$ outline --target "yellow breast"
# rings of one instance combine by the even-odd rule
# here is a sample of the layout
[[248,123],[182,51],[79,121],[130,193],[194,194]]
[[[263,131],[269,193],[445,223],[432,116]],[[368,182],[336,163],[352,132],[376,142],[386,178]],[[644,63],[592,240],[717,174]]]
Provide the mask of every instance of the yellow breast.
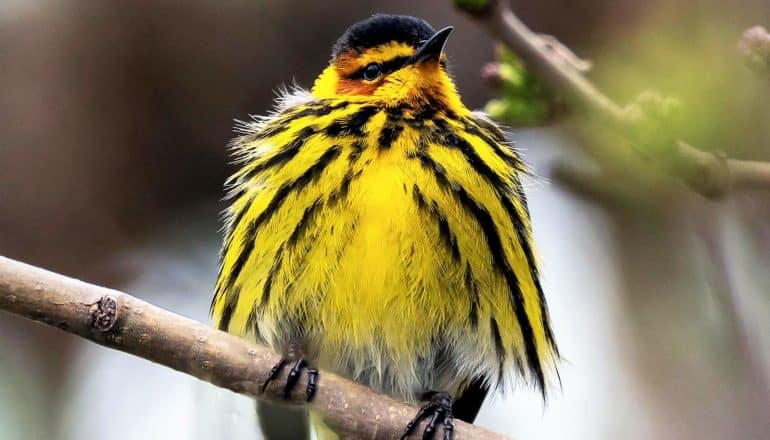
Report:
[[542,365],[556,356],[537,279],[525,201],[520,197],[517,173],[524,168],[514,153],[500,145],[471,114],[432,114],[424,117],[342,100],[323,100],[290,109],[267,123],[259,123],[236,143],[246,165],[233,177],[235,195],[212,312],[221,329],[254,336],[280,351],[292,344],[301,344],[304,355],[320,365],[400,396],[427,386],[425,381],[440,381],[430,389],[448,389],[469,378],[485,376],[496,382],[515,365],[528,364],[534,380],[542,382]]

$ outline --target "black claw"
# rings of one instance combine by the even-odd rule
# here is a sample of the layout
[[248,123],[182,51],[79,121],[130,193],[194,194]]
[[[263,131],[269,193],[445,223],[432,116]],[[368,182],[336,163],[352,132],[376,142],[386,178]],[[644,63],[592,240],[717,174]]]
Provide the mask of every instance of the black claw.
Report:
[[317,384],[319,373],[317,369],[313,368],[307,368],[308,376],[308,382],[306,390],[306,401],[310,402],[315,395],[317,388]]
[[443,437],[444,440],[453,440],[454,420],[452,409],[452,399],[450,395],[446,393],[441,392],[432,394],[428,402],[420,408],[418,413],[407,425],[401,438],[403,440],[409,436],[420,422],[430,416],[430,420],[423,432],[422,440],[432,440],[437,428],[438,424],[441,420],[444,432]]
[[453,433],[454,429],[454,417],[450,414],[445,417],[443,427],[444,425],[444,440],[452,440]]
[[305,363],[305,361],[301,359],[297,359],[294,363],[290,371],[283,389],[283,397],[288,398],[292,389],[296,384],[299,378],[302,369]]
[[[311,401],[317,390],[319,374],[318,369],[307,367],[307,363],[302,359],[299,359],[294,362],[284,385],[282,394],[284,398],[288,398],[292,390],[296,385],[302,373],[303,368],[308,372],[308,383],[305,392],[307,402]],[[277,377],[288,362],[288,359],[281,359],[278,363],[273,366],[268,374],[268,376],[262,386],[260,391],[264,392],[269,383]]]
[[401,440],[406,439],[412,432],[419,422],[423,419],[430,409],[432,409],[432,404],[428,404],[421,407],[418,413],[407,425],[401,437]]
[[437,423],[439,418],[443,415],[443,412],[440,408],[434,411],[431,419],[423,433],[423,440],[431,440],[433,437],[433,433],[435,432]]
[[273,366],[269,372],[267,377],[261,388],[261,392],[264,392],[269,383],[276,378],[284,366],[287,362],[286,358],[281,360]]

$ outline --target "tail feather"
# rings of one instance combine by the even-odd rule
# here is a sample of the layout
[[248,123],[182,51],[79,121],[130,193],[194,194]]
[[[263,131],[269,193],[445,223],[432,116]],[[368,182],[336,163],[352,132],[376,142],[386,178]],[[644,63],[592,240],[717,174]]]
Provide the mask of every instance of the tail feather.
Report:
[[257,412],[259,424],[264,439],[269,440],[281,440],[285,439],[310,440],[310,428],[307,411],[303,408],[298,408],[258,401],[257,402]]
[[484,377],[473,380],[459,397],[455,399],[453,407],[453,413],[454,417],[468,423],[473,423],[488,393],[489,389],[488,379]]
[[314,412],[310,412],[310,418],[313,429],[315,433],[315,440],[339,440],[339,436],[327,426],[323,419],[318,413]]

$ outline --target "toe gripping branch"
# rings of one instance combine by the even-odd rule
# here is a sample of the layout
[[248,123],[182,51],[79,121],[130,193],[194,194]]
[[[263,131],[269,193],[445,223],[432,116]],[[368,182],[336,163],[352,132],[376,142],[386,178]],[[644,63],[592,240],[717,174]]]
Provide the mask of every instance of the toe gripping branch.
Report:
[[[302,359],[296,359],[293,363],[283,388],[283,397],[288,398],[291,392],[296,385],[301,375],[303,370],[307,371],[308,377],[308,382],[305,390],[306,400],[308,403],[312,400],[316,393],[319,374],[317,369],[308,366],[307,362]],[[261,388],[261,391],[264,392],[270,382],[277,378],[283,369],[285,365],[289,363],[289,359],[283,358],[271,368],[266,379]]]
[[430,393],[430,400],[425,404],[421,408],[417,414],[407,425],[401,438],[403,440],[407,438],[415,429],[422,420],[430,417],[430,420],[423,432],[422,440],[430,440],[434,438],[439,422],[443,423],[443,440],[453,440],[454,420],[452,409],[452,398],[448,393],[442,392]]

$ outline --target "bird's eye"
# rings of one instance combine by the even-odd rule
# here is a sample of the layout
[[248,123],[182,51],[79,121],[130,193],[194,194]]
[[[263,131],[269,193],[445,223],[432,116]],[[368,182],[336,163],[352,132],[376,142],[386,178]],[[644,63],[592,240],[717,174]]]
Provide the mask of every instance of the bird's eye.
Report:
[[364,69],[363,74],[363,78],[368,81],[372,81],[378,78],[381,74],[381,66],[377,63],[369,63]]

